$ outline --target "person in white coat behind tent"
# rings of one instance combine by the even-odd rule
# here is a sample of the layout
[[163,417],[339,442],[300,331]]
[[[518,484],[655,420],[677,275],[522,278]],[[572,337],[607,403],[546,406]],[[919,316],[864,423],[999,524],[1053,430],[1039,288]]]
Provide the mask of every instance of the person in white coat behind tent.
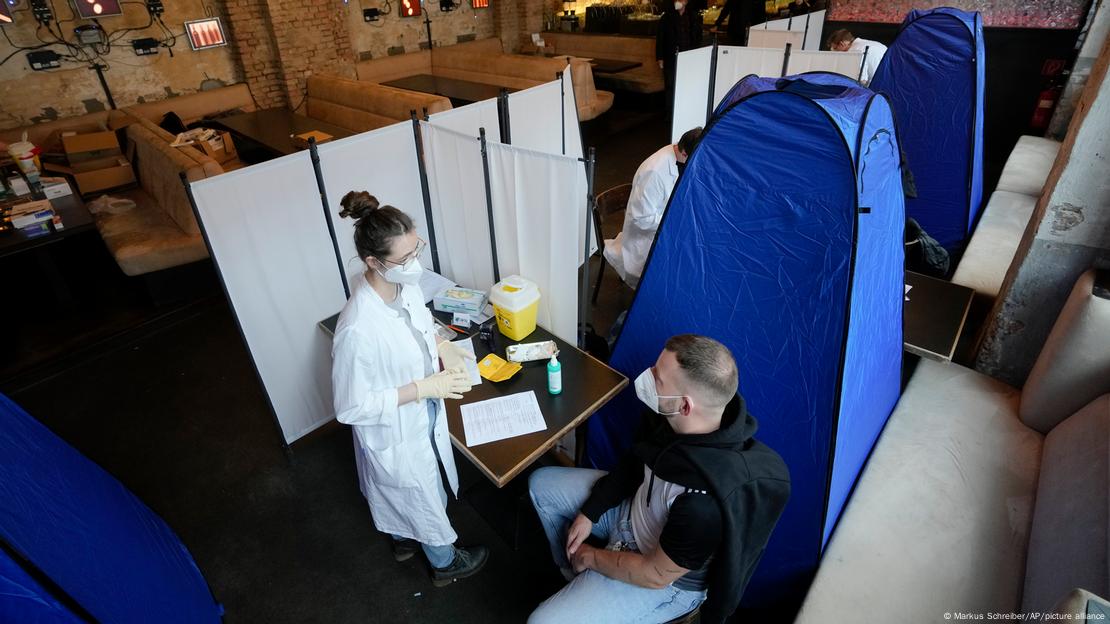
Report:
[[634,176],[622,228],[616,239],[609,239],[604,242],[604,257],[626,283],[633,288],[637,286],[662,217],[679,174],[679,168],[683,166],[701,138],[702,128],[698,127],[684,133],[677,144],[670,144],[660,149],[647,158],[639,167]]
[[[334,338],[332,380],[337,420],[352,426],[360,488],[369,505],[376,528],[391,536],[395,560],[404,562],[422,549],[430,564],[433,584],[440,587],[479,572],[488,558],[487,547],[456,548],[457,537],[446,514],[447,495],[440,470],[441,466],[453,493],[457,495],[458,481],[442,399],[459,397],[471,388],[463,360],[475,357],[449,342],[439,341],[418,283],[423,270],[418,259],[424,245],[407,215],[394,207],[384,206],[364,191],[348,193],[343,199],[341,216],[357,218],[354,237],[358,254],[366,266],[338,320]],[[446,370],[439,368],[442,357]]]
[[864,60],[860,82],[863,86],[868,86],[884,56],[888,48],[880,42],[856,37],[849,31],[845,29],[839,29],[831,32],[827,39],[827,45],[830,50],[844,52],[850,51],[863,53],[866,49],[866,55]]

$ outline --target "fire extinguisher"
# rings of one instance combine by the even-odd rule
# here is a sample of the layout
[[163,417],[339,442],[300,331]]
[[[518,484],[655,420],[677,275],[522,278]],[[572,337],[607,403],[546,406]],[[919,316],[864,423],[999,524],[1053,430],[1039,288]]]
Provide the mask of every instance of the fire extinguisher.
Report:
[[1060,72],[1057,79],[1049,81],[1048,85],[1039,93],[1036,106],[1030,122],[1030,129],[1042,134],[1048,127],[1055,107],[1062,93],[1068,72]]

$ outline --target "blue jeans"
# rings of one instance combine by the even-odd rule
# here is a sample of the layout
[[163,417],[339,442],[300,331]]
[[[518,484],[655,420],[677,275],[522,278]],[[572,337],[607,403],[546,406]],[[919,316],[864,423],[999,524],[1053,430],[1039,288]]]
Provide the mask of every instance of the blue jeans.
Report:
[[[593,485],[606,472],[579,468],[545,467],[532,474],[529,481],[530,496],[546,533],[555,563],[570,581],[565,587],[542,603],[531,615],[528,622],[534,624],[573,622],[596,622],[602,624],[623,622],[664,623],[696,609],[705,600],[706,592],[682,590],[671,585],[662,589],[649,589],[609,578],[591,569],[574,576],[565,553],[567,531],[590,493]],[[638,553],[628,514],[630,501],[626,499],[622,504],[607,511],[593,526],[591,533],[595,537],[607,539],[609,544],[621,542]]]
[[[453,544],[434,546],[421,543],[423,551],[432,567],[441,569],[450,566],[454,561],[456,549]],[[431,400],[427,401],[429,416],[429,429],[430,441],[438,462],[440,461],[434,439],[434,429],[436,414],[436,404]],[[444,507],[446,507],[448,499],[441,477],[439,481],[440,494]],[[401,537],[392,534],[393,539],[399,541]]]

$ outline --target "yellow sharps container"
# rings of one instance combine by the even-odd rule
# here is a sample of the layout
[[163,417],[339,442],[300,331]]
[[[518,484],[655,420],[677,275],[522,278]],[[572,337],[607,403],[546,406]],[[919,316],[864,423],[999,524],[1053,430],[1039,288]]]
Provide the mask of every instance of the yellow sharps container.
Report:
[[540,294],[536,284],[520,276],[509,276],[494,285],[490,292],[489,300],[493,306],[498,326],[502,334],[513,340],[522,340],[535,330]]

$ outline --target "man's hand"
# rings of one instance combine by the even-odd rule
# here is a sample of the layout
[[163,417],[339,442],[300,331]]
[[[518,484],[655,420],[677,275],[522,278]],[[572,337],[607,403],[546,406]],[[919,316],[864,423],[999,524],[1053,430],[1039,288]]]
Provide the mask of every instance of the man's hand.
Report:
[[587,544],[581,544],[570,558],[571,565],[575,574],[579,574],[593,567],[593,563],[595,559],[594,555],[597,549]]
[[581,513],[579,513],[569,528],[566,547],[568,560],[573,560],[576,552],[590,534],[594,523]]

